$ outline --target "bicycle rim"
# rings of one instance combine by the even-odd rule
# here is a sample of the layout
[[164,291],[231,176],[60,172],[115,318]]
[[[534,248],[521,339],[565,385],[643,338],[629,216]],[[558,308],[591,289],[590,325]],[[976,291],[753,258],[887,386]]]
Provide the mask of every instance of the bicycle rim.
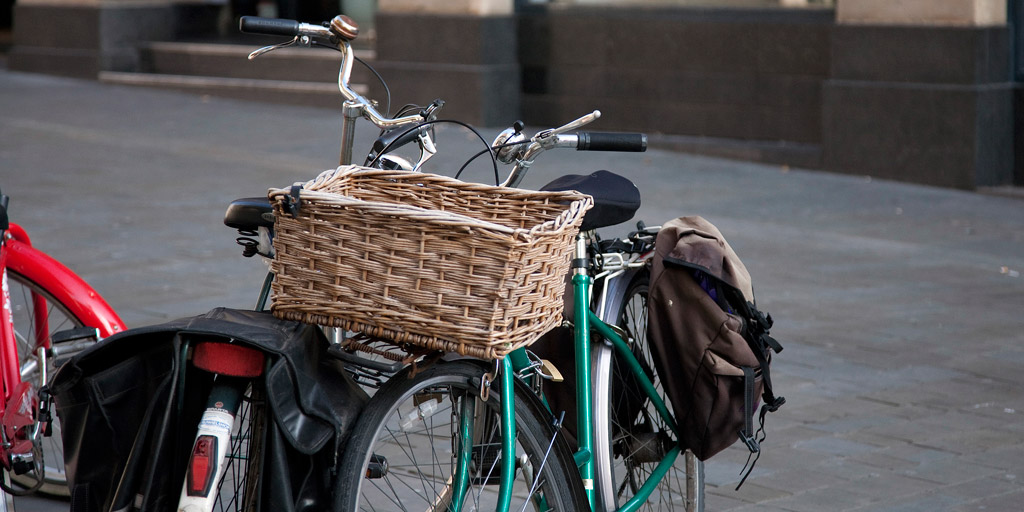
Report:
[[[53,295],[25,277],[8,269],[8,281],[18,354],[22,380],[38,386],[39,378],[38,357],[33,351],[35,344],[33,340],[37,322],[43,321],[33,306],[32,293],[36,294],[44,299],[47,325],[44,330],[51,336],[58,331],[80,327],[84,325],[67,307],[55,299]],[[52,436],[43,438],[44,482],[38,493],[56,496],[69,496],[64,466],[64,461],[60,422],[54,413],[52,425]],[[33,473],[22,475],[11,475],[12,482],[18,486],[27,487],[34,486],[38,479]],[[52,361],[48,361],[47,375],[51,378],[55,370]]]
[[[410,379],[404,372],[395,377],[370,402],[350,438],[339,472],[343,510],[405,511],[494,510],[498,495],[500,434],[498,424],[499,399],[497,389],[492,389],[488,401],[480,400],[480,380],[483,370],[473,363],[448,363],[437,365]],[[517,438],[515,482],[510,511],[574,511],[588,508],[570,452],[562,439],[556,438],[548,416],[539,412],[535,402],[517,392],[515,405]],[[460,508],[453,503],[456,454],[465,439],[460,432],[460,425],[472,424],[471,448],[472,453],[466,497]]]
[[[603,391],[609,394],[610,404],[611,476],[614,506],[621,507],[638,491],[673,444],[670,430],[618,356],[611,357],[611,377],[608,388]],[[704,492],[703,463],[687,450],[675,460],[674,464],[639,510],[702,512],[704,508]],[[643,272],[635,278],[628,288],[617,317],[617,324],[626,331],[630,348],[670,410],[672,405],[666,398],[654,365],[647,339],[647,303],[649,275]]]

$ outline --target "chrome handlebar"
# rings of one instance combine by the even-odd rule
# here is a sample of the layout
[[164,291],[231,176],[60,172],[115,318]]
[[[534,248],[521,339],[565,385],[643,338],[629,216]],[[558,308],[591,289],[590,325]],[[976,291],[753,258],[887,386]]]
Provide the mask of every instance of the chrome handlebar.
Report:
[[249,54],[248,59],[251,60],[275,50],[296,45],[310,47],[316,39],[336,46],[343,56],[338,75],[338,89],[346,100],[347,107],[356,109],[360,115],[382,130],[413,123],[423,122],[424,118],[420,113],[396,118],[386,117],[377,110],[373,102],[354,91],[349,83],[355,58],[351,43],[358,33],[358,26],[349,18],[339,14],[326,26],[303,23],[297,21],[251,17],[243,17],[240,21],[240,31],[274,35],[292,35],[293,39],[283,43],[263,47]]
[[578,129],[598,119],[602,115],[598,109],[560,127],[539,131],[525,147],[513,152],[513,155],[508,159],[516,161],[513,169],[501,186],[512,187],[517,187],[533,163],[537,155],[546,150],[558,148],[578,148],[579,136],[575,134],[565,134],[565,132]]

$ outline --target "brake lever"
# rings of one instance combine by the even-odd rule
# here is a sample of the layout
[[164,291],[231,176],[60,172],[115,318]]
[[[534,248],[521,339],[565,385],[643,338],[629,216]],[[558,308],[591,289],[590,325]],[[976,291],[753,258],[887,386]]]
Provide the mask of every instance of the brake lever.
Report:
[[540,142],[566,132],[575,130],[598,119],[601,115],[600,110],[596,110],[560,127],[544,130],[536,134],[533,140]]
[[444,106],[445,102],[440,99],[435,99],[429,106],[422,110],[420,114],[425,120],[430,121],[436,118],[436,113]]
[[438,152],[429,134],[429,131],[423,131],[419,136],[420,157],[417,163],[413,167],[413,172],[418,172],[423,164]]
[[300,45],[306,47],[310,47],[312,43],[310,36],[296,36],[290,41],[285,42],[263,47],[252,52],[248,56],[248,60],[252,60],[260,56],[275,50],[284,48],[296,45]]

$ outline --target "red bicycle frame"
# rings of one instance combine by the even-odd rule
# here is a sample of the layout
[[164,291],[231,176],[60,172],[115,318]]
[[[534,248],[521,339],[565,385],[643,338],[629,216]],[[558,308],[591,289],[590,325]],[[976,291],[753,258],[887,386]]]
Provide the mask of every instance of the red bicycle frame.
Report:
[[[54,301],[64,306],[86,326],[97,328],[102,339],[126,329],[125,325],[105,300],[83,280],[58,261],[32,247],[27,233],[18,225],[11,223],[0,241],[0,277],[2,288],[0,299],[0,378],[3,394],[0,398],[0,423],[11,446],[0,448],[3,465],[7,467],[11,453],[23,454],[31,451],[32,443],[26,436],[25,427],[35,423],[35,397],[30,383],[21,381],[17,340],[15,336],[8,281],[8,269],[24,277],[49,293]],[[32,351],[51,348],[50,334],[48,329],[47,302],[43,296],[33,291],[31,299],[35,321],[32,344]]]

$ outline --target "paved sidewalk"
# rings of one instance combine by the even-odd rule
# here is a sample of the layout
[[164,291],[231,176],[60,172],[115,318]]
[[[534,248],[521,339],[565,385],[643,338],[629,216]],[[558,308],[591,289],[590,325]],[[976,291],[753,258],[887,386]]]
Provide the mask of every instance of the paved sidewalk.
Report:
[[[1024,508],[1024,241],[1024,200],[707,158],[651,150],[644,155],[558,152],[543,155],[525,185],[533,188],[560,174],[608,169],[633,178],[645,197],[639,216],[652,225],[683,214],[701,214],[720,227],[751,270],[761,305],[776,318],[775,334],[786,346],[773,368],[776,386],[789,403],[769,419],[765,452],[741,492],[733,491],[746,457],[741,447],[731,449],[707,463],[709,511],[1015,511]],[[338,112],[240,102],[0,71],[0,187],[11,196],[11,219],[27,228],[36,245],[67,264],[97,288],[132,327],[205,311],[216,306],[251,307],[264,270],[259,262],[242,258],[233,232],[220,224],[227,201],[310,178],[336,161],[340,116]],[[445,128],[438,139],[441,167],[454,168],[483,145],[461,130]],[[362,148],[373,134],[363,125]]]

